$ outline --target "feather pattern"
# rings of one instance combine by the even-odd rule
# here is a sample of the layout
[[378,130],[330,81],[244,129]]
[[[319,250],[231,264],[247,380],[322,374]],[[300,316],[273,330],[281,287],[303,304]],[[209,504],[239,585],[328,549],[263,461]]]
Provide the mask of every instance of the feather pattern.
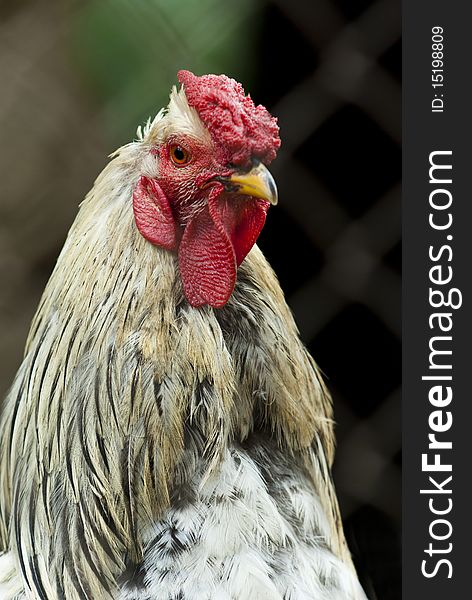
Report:
[[334,447],[330,399],[313,361],[304,348],[274,273],[256,246],[239,268],[236,289],[224,309],[192,308],[184,299],[175,255],[150,245],[135,228],[130,198],[140,175],[157,176],[158,164],[149,160],[151,146],[171,127],[168,116],[188,128],[201,126],[180,92],[174,90],[168,114],[161,113],[139,133],[141,139],[118,150],[81,206],[33,320],[22,363],[2,410],[0,456],[0,550],[0,597],[6,600],[97,600],[243,599],[256,598],[313,599],[362,598],[344,539],[330,472]]

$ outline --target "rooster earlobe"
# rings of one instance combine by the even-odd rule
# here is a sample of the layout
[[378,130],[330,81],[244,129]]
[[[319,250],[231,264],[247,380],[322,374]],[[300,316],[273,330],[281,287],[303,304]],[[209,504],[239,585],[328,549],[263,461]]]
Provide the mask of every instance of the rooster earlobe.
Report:
[[175,250],[177,247],[177,226],[171,210],[170,203],[156,180],[143,176],[142,175],[133,193],[133,207],[136,224],[138,229],[143,237],[153,244],[168,250]]

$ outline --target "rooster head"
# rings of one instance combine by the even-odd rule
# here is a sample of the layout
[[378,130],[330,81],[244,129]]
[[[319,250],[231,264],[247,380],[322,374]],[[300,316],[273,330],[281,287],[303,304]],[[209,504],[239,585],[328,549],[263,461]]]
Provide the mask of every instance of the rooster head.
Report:
[[207,305],[217,308],[224,306],[233,292],[238,267],[255,243],[263,227],[269,205],[277,203],[277,190],[273,179],[266,167],[275,157],[280,144],[276,119],[261,105],[255,106],[240,84],[224,75],[207,75],[198,77],[187,71],[179,71],[178,77],[183,89],[172,91],[168,109],[157,118],[150,137],[144,171],[133,192],[133,207],[136,224],[142,236],[155,245],[178,254],[180,274],[184,293],[189,303],[195,307]]

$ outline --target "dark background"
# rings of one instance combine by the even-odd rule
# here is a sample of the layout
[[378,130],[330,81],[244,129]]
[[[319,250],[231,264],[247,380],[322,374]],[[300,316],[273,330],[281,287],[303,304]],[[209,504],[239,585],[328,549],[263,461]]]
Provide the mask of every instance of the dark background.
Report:
[[29,322],[79,204],[114,148],[133,138],[138,125],[164,105],[179,68],[228,74],[241,81],[256,101],[265,104],[279,120],[283,145],[278,158],[271,168],[279,188],[280,206],[271,210],[259,243],[277,272],[304,339],[326,377],[334,399],[338,446],[335,475],[347,536],[370,600],[397,600],[400,596],[400,317],[400,8],[398,0],[268,0],[232,2],[228,0],[107,0],[34,3],[26,0],[11,0],[0,4],[0,284],[0,387],[3,396],[18,366]]

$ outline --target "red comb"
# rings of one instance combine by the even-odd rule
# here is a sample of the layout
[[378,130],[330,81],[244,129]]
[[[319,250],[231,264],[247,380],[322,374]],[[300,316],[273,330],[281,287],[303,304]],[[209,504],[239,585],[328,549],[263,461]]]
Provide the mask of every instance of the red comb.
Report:
[[250,97],[245,95],[242,85],[234,80],[224,75],[212,75],[196,76],[187,70],[179,70],[178,75],[179,82],[184,85],[186,96],[190,106],[196,109],[201,119],[209,131],[213,140],[222,152],[226,161],[241,166],[249,166],[251,159],[255,158],[268,165],[275,157],[280,145],[279,131],[276,118],[272,117],[265,107],[261,105],[256,106]]

